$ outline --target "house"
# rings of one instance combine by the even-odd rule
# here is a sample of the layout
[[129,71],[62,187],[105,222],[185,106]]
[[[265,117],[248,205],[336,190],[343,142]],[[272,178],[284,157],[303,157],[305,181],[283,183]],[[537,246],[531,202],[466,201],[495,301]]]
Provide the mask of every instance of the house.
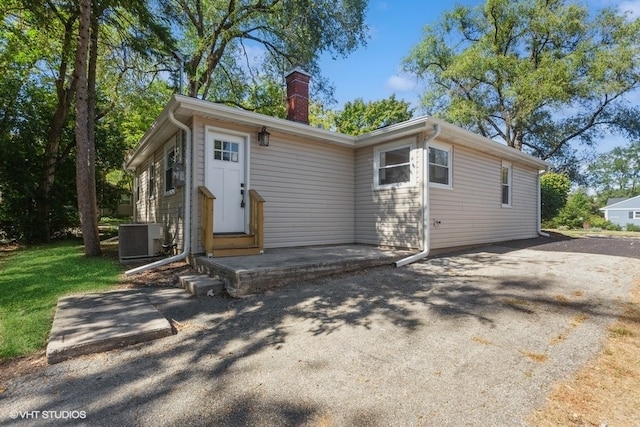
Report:
[[640,196],[636,196],[636,197],[624,199],[609,199],[606,206],[600,209],[600,210],[604,212],[605,219],[626,229],[627,224],[632,224],[636,226],[640,226]]
[[215,257],[239,254],[255,254],[274,248],[353,243],[411,249],[425,256],[429,251],[536,237],[540,230],[539,174],[549,167],[546,162],[443,121],[428,117],[420,117],[355,137],[308,126],[308,75],[297,68],[287,76],[288,116],[285,120],[175,94],[124,164],[135,176],[134,221],[161,224],[165,246],[175,244],[178,258],[204,254]]

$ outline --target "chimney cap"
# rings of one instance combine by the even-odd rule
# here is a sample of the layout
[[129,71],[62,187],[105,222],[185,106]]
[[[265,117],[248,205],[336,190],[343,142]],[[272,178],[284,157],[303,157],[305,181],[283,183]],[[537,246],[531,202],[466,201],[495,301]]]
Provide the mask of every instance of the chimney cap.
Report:
[[291,75],[296,72],[304,75],[310,78],[311,76],[311,74],[303,70],[300,66],[297,66],[285,73],[285,77],[287,77]]

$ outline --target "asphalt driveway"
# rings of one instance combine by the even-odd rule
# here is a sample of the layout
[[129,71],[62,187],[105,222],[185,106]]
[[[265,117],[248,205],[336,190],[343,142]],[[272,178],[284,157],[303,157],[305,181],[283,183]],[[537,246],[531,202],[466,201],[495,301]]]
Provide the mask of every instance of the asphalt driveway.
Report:
[[70,360],[8,382],[0,398],[0,425],[94,425],[123,426],[242,425],[375,426],[452,425],[524,425],[531,410],[543,404],[552,384],[568,376],[597,354],[606,335],[606,326],[615,320],[634,282],[640,279],[640,263],[634,258],[543,250],[537,245],[527,249],[498,245],[471,252],[431,259],[402,268],[382,267],[354,274],[296,284],[274,292],[242,299],[190,297],[181,290],[168,287],[151,287],[142,289],[179,331],[171,337],[110,352]]

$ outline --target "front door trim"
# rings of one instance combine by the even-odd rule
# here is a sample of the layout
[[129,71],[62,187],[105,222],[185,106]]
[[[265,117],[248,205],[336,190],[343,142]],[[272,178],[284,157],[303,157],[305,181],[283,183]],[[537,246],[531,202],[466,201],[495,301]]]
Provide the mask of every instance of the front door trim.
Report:
[[[244,164],[242,165],[244,170],[244,184],[246,204],[245,206],[244,225],[244,232],[248,231],[250,214],[250,204],[248,199],[249,195],[248,192],[250,188],[250,160],[251,134],[213,126],[205,125],[204,146],[204,173],[203,179],[206,186],[207,180],[207,169],[210,165],[207,155],[208,146],[211,135],[214,134],[227,135],[242,138],[243,142],[244,156]],[[214,196],[216,195],[214,190]]]

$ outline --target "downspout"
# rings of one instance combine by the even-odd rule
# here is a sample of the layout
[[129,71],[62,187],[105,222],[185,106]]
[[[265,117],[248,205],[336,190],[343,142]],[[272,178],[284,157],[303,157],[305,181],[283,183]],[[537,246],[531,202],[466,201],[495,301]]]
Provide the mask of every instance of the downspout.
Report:
[[538,215],[537,222],[538,220],[537,233],[538,235],[544,237],[549,237],[549,234],[542,231],[541,216],[541,202],[542,204],[541,195],[541,175],[547,171],[545,170],[538,172],[537,179],[537,189],[538,197],[537,202],[538,200],[537,207],[537,217]]
[[429,187],[428,164],[428,144],[440,135],[441,129],[440,124],[435,124],[434,127],[435,133],[424,141],[424,149],[422,186],[423,200],[423,234],[422,251],[397,261],[393,264],[397,267],[401,267],[427,257],[430,251],[430,210]]
[[185,160],[186,164],[185,171],[185,205],[185,209],[183,225],[183,234],[184,246],[181,253],[152,263],[141,266],[125,271],[125,275],[130,275],[162,266],[167,264],[185,259],[188,255],[190,251],[191,235],[191,192],[191,151],[192,145],[190,128],[176,119],[171,109],[168,116],[170,121],[179,128],[185,131],[186,137],[186,147]]

